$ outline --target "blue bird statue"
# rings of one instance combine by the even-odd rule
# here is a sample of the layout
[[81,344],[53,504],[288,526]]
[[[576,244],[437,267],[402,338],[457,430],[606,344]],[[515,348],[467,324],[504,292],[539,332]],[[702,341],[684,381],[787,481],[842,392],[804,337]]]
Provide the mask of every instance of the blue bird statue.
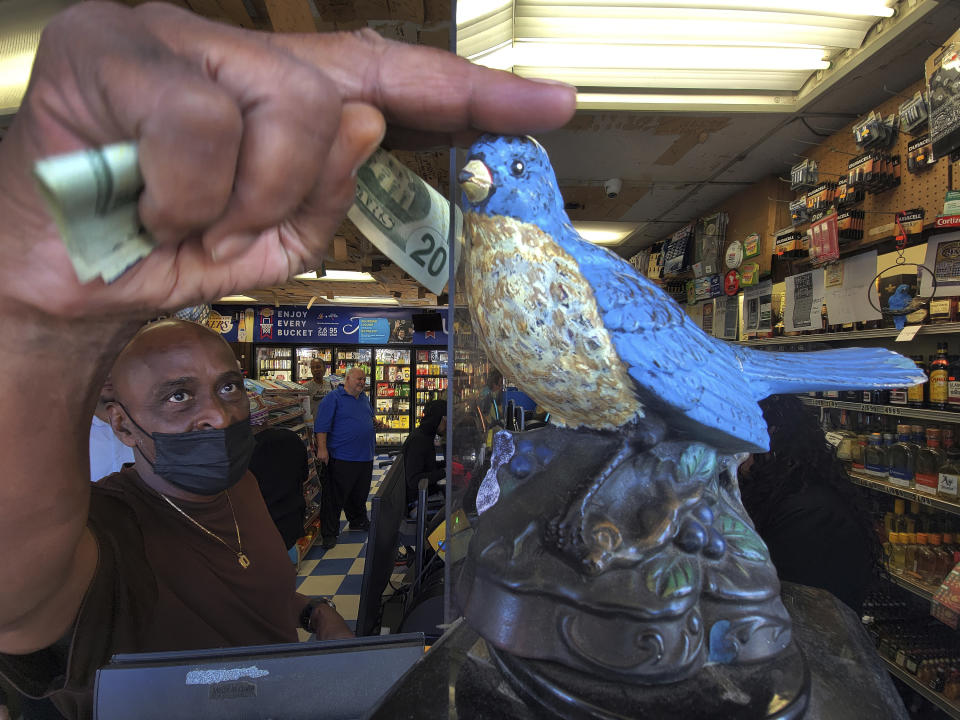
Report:
[[663,438],[667,429],[725,452],[766,452],[770,441],[758,401],[770,395],[824,389],[895,388],[924,382],[924,377],[911,360],[882,348],[850,348],[801,353],[767,352],[731,344],[706,335],[672,299],[620,257],[581,238],[568,219],[553,170],[544,148],[531,137],[484,136],[473,144],[458,178],[464,195],[466,291],[474,325],[493,363],[512,377],[559,425],[603,430],[641,428]]
[[895,311],[899,311],[903,314],[897,314],[893,316],[896,329],[901,330],[905,327],[906,315],[904,311],[908,310],[913,300],[909,290],[909,286],[905,284],[900,284],[888,300],[888,308]]

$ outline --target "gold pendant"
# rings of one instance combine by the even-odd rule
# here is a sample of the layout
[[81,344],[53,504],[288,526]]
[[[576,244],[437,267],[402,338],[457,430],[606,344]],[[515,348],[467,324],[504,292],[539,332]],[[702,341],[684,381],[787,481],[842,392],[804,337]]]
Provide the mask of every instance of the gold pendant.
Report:
[[243,552],[237,554],[238,561],[241,567],[245,569],[249,567],[251,563],[249,559]]

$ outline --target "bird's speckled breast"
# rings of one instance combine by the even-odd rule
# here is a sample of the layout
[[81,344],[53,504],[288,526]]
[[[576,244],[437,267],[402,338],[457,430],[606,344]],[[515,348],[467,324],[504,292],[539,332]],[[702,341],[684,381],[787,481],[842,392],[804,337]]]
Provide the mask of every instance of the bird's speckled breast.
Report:
[[644,413],[598,312],[596,302],[574,259],[535,226],[509,218],[493,218],[468,211],[464,220],[467,243],[466,286],[474,327],[483,340],[493,363],[507,374],[542,407],[550,411],[552,422],[573,427],[583,425],[598,428],[614,428]]

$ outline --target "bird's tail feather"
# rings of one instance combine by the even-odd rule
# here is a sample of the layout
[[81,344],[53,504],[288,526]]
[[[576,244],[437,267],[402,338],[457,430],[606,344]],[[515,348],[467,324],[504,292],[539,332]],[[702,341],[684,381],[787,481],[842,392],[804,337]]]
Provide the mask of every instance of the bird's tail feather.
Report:
[[926,377],[913,361],[895,352],[882,348],[843,348],[812,352],[773,352],[737,347],[735,351],[743,366],[744,375],[749,379],[749,386],[757,392],[756,399],[779,393],[795,393],[816,390],[849,390],[873,388],[894,388],[910,386],[924,382]]

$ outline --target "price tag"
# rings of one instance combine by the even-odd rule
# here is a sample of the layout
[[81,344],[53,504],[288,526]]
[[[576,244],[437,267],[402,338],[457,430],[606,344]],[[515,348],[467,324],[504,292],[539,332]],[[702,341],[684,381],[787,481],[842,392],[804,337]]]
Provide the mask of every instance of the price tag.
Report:
[[834,447],[837,447],[841,442],[843,438],[841,434],[833,432],[827,432],[825,435],[827,442]]
[[901,331],[896,338],[896,342],[912,341],[921,327],[921,325],[906,325]]

